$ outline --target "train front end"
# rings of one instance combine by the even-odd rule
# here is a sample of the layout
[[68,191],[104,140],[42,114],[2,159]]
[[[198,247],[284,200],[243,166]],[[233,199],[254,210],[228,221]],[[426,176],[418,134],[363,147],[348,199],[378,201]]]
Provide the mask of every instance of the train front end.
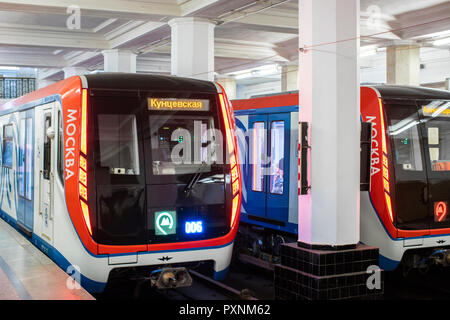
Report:
[[[157,287],[172,287],[190,285],[190,279],[185,267],[202,262],[211,263],[215,279],[223,279],[229,266],[239,219],[241,196],[241,177],[237,155],[233,112],[225,93],[221,87],[211,82],[172,77],[120,74],[100,74],[83,77],[82,100],[79,121],[79,150],[74,150],[73,179],[66,179],[66,201],[77,233],[86,253],[74,258],[87,282],[105,284],[110,276],[125,268],[144,269]],[[66,110],[66,131],[75,115]]]
[[361,193],[361,242],[380,247],[380,263],[382,268],[386,270],[396,269],[400,263],[409,268],[425,268],[434,264],[450,266],[450,215],[448,209],[450,202],[450,92],[416,87],[390,86],[378,86],[376,87],[362,87],[361,92],[361,108],[362,120],[372,123],[371,180],[371,191]]

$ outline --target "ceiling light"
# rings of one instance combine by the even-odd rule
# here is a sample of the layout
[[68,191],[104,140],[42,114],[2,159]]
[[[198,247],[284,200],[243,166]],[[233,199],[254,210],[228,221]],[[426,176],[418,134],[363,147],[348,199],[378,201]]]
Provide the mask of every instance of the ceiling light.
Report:
[[433,38],[444,36],[450,35],[450,30],[447,30],[443,31],[427,34],[415,37],[412,38],[414,39]]
[[237,80],[244,79],[252,77],[252,76],[251,72],[247,72],[249,73],[243,73],[235,76],[236,81]]
[[4,66],[0,66],[0,70],[12,70],[16,71],[20,69],[19,67],[14,67]]
[[264,65],[259,67],[233,72],[234,75],[236,80],[248,78],[253,77],[261,77],[275,75],[280,73],[279,66],[276,64],[270,64],[268,65]]
[[371,49],[373,50],[367,50],[360,53],[360,57],[366,57],[376,55],[377,53],[376,49]]
[[440,39],[439,40],[435,40],[433,43],[434,46],[441,46],[445,45],[450,44],[450,37],[446,38]]

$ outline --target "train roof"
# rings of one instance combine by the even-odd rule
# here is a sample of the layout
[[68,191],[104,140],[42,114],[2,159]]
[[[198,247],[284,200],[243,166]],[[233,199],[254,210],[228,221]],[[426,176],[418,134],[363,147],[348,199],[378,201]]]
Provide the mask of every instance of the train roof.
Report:
[[376,85],[370,86],[370,85],[366,87],[375,88],[380,94],[382,98],[389,99],[397,99],[401,98],[405,99],[422,100],[430,100],[434,99],[439,100],[450,100],[450,91],[429,88],[416,86],[392,85]]
[[[423,100],[450,100],[450,91],[429,88],[416,86],[392,85],[388,84],[384,85],[376,85],[363,85],[360,87],[366,87],[376,89],[384,99],[400,99]],[[298,91],[288,91],[290,92],[285,92],[255,96],[249,99],[232,100],[232,104],[235,110],[257,109],[259,108],[276,107],[298,105]]]
[[285,93],[282,93],[266,95],[252,98],[248,99],[242,99],[232,100],[231,102],[234,110],[243,110],[264,108],[275,107],[298,106],[298,92],[289,92]]
[[207,93],[217,93],[217,87],[213,82],[187,78],[163,75],[136,74],[132,73],[100,73],[85,75],[89,89],[114,89],[118,90],[163,91],[191,91]]
[[[88,74],[83,77],[75,76],[62,80],[41,89],[34,91],[10,101],[0,106],[0,113],[15,111],[17,107],[39,102],[46,102],[49,97],[53,97],[58,95],[62,96],[71,91],[76,87],[80,88],[84,85],[91,89],[117,90],[156,91],[175,91],[188,92],[193,91],[203,93],[217,93],[217,87],[213,82],[173,76],[126,73],[100,73],[96,74]],[[82,78],[86,78],[87,83],[83,83]]]

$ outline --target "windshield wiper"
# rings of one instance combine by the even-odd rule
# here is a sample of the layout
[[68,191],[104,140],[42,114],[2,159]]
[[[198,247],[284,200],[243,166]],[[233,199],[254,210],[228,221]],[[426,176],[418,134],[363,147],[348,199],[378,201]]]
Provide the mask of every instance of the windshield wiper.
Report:
[[184,192],[186,196],[189,196],[191,191],[192,191],[200,179],[203,173],[204,168],[206,167],[206,163],[204,162],[203,161],[200,167],[197,171],[192,177],[185,189]]

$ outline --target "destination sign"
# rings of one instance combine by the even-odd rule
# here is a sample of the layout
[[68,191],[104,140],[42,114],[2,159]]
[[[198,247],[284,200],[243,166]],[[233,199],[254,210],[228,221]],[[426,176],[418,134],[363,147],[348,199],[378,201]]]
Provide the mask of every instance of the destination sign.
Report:
[[433,106],[424,106],[422,107],[423,113],[425,116],[439,117],[450,117],[450,102],[446,102],[440,106],[435,107]]
[[161,111],[209,111],[209,100],[193,99],[184,99],[162,98],[148,98],[148,109],[154,111],[152,110]]

